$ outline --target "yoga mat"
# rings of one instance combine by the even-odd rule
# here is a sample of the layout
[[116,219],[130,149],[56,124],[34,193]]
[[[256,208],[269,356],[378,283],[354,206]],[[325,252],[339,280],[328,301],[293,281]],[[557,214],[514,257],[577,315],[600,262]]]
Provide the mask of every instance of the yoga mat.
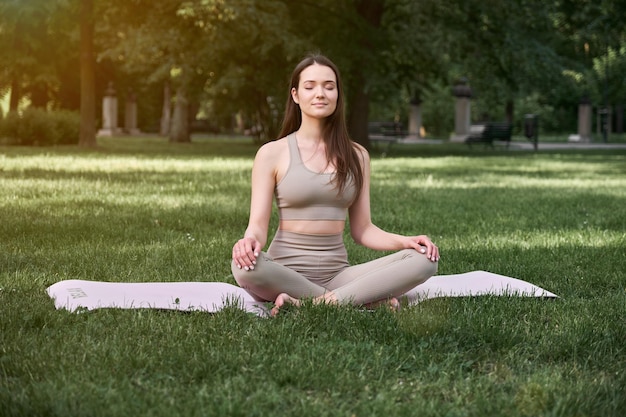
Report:
[[262,315],[266,310],[262,302],[257,302],[244,290],[237,286],[228,283],[218,282],[159,282],[131,283],[109,282],[78,280],[66,280],[54,284],[47,288],[48,295],[54,299],[56,308],[74,311],[82,309],[114,308],[131,309],[143,308],[164,309],[187,311],[197,311],[216,312],[228,306],[236,306],[246,311]]
[[[56,308],[72,311],[91,310],[101,308],[117,308],[126,309],[147,308],[192,311],[217,312],[225,307],[234,306],[248,312],[263,316],[269,313],[265,303],[256,301],[244,290],[232,284],[220,282],[165,282],[129,283],[76,280],[66,280],[54,284],[47,288],[48,295],[53,298]],[[434,276],[424,283],[417,286],[405,294],[411,305],[430,298],[490,295],[505,296],[548,297],[554,299],[557,295],[525,281],[484,271],[474,271],[462,274]]]

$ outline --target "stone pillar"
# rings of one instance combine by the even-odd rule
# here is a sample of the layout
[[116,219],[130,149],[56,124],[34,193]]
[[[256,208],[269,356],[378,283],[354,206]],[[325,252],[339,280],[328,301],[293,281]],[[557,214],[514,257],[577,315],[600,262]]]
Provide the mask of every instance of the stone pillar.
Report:
[[592,108],[591,103],[588,97],[584,97],[579,104],[578,115],[578,134],[581,141],[586,142],[591,142],[592,120]]
[[579,104],[578,111],[578,130],[577,134],[568,136],[568,141],[573,142],[591,142],[592,120],[592,108],[590,100],[586,95],[581,100]]
[[125,120],[124,129],[126,133],[133,135],[141,133],[137,127],[137,102],[136,95],[131,89],[127,97],[125,105]]
[[103,98],[102,113],[102,127],[98,132],[97,136],[113,136],[120,133],[118,126],[117,114],[118,114],[117,98],[115,90],[112,82],[110,82]]
[[452,90],[453,95],[456,97],[455,110],[455,130],[450,139],[453,142],[464,142],[466,138],[470,135],[471,113],[471,103],[472,91],[466,78],[461,78],[456,83]]
[[409,122],[409,137],[412,139],[418,139],[422,137],[421,133],[422,123],[421,100],[418,94],[414,94],[416,95],[411,99],[410,103]]
[[163,88],[163,99],[162,114],[160,122],[160,136],[168,136],[169,134],[171,122],[171,89],[169,81],[165,81]]

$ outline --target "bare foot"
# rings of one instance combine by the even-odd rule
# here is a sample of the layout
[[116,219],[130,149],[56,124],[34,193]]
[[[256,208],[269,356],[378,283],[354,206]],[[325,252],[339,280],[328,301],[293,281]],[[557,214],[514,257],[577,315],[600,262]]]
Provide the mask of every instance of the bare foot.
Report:
[[391,298],[386,300],[381,300],[370,303],[364,305],[365,308],[370,309],[376,308],[381,306],[382,305],[386,305],[392,311],[396,312],[400,310],[401,306],[401,305],[398,299],[394,297]]
[[277,297],[275,301],[275,305],[271,310],[271,314],[272,316],[276,316],[278,314],[279,310],[283,305],[288,304],[292,304],[298,306],[300,305],[300,300],[290,296],[289,295],[285,293],[280,293]]

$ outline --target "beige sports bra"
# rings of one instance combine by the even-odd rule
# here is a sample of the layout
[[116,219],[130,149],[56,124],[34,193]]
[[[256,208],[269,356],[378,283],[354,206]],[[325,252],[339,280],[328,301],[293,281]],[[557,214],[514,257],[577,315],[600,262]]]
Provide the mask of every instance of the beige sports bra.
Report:
[[345,220],[348,208],[356,197],[356,190],[352,181],[349,181],[343,191],[339,192],[332,181],[334,173],[316,173],[307,168],[302,161],[294,132],[287,137],[290,156],[289,166],[284,176],[275,188],[275,194],[280,220]]

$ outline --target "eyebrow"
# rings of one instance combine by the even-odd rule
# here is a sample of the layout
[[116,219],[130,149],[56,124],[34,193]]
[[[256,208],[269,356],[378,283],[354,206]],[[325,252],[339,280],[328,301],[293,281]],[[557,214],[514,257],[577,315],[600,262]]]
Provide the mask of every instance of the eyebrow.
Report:
[[[329,83],[336,84],[336,81],[332,80],[325,80],[327,81],[322,81],[322,83]],[[303,83],[308,83],[312,82],[313,83],[318,82],[315,80],[304,80]]]

